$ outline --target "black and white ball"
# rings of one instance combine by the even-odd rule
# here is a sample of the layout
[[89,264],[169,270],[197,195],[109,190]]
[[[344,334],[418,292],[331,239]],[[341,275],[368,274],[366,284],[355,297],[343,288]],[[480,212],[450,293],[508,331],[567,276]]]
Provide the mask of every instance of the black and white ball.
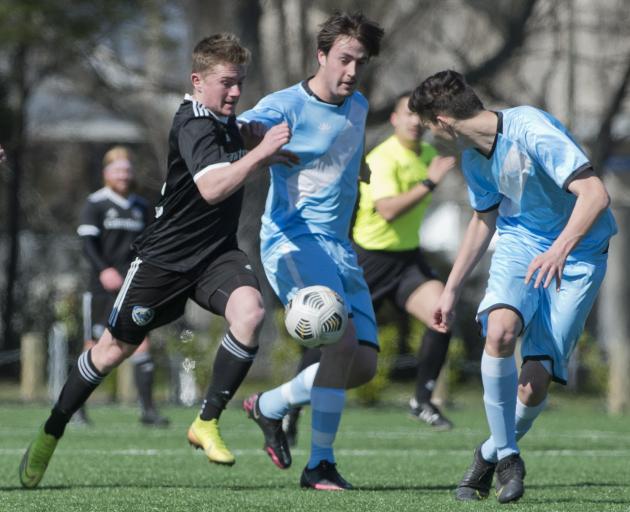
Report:
[[305,347],[310,348],[333,344],[339,341],[345,331],[348,320],[348,313],[343,300],[336,292],[326,286],[311,286],[300,289],[286,306],[285,315],[285,325],[292,338]]

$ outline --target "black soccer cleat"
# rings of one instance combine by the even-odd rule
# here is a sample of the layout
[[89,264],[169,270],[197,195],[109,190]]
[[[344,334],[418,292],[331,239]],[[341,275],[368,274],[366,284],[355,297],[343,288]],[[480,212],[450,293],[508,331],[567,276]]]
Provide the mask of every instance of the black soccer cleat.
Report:
[[338,472],[336,468],[336,464],[323,460],[313,469],[304,468],[300,480],[300,486],[303,488],[309,488],[318,490],[335,491],[351,490],[354,487],[342,477]]
[[415,398],[411,398],[409,402],[410,410],[410,414],[413,418],[424,422],[435,430],[440,431],[447,431],[453,428],[453,423],[444,416],[437,406],[429,402],[420,403]]
[[297,427],[299,418],[301,413],[301,407],[292,407],[289,411],[284,417],[282,421],[282,426],[286,436],[288,443],[290,447],[295,447],[297,444],[297,439],[298,431]]
[[265,417],[260,411],[258,402],[260,395],[255,393],[243,402],[243,407],[249,418],[255,421],[263,432],[264,438],[264,444],[263,448],[269,456],[274,464],[281,469],[286,469],[291,466],[292,460],[288,442],[285,434],[282,428],[282,419],[273,419]]
[[523,480],[526,474],[525,465],[523,460],[518,453],[507,456],[497,462],[496,471],[497,479],[495,484],[497,500],[501,503],[506,503],[516,501],[522,497],[524,493],[524,487]]
[[147,409],[142,412],[140,419],[140,423],[146,426],[161,428],[165,428],[170,425],[170,421],[167,417],[162,416],[154,409]]
[[465,473],[458,485],[455,492],[456,499],[463,501],[474,501],[484,499],[488,497],[497,464],[485,460],[481,454],[481,444],[475,449],[473,461]]

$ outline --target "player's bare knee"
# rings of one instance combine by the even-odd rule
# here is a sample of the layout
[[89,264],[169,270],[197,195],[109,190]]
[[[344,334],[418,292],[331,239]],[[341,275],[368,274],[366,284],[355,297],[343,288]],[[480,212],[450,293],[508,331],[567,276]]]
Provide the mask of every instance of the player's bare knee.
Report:
[[507,326],[499,324],[489,324],[486,339],[486,352],[496,357],[506,357],[513,354],[516,340],[518,334],[512,326]]
[[113,339],[108,342],[100,342],[96,344],[91,353],[91,358],[93,363],[99,371],[106,373],[118,366],[135,352],[136,346]]
[[265,315],[265,309],[259,304],[253,303],[248,305],[248,307],[244,308],[242,312],[234,322],[240,331],[248,332],[254,334],[261,328]]

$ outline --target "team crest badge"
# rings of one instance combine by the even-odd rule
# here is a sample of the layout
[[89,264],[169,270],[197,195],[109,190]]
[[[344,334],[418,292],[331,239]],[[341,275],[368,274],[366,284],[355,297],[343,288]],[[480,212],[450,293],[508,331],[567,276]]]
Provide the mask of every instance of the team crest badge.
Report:
[[132,310],[132,318],[133,322],[139,326],[144,326],[150,323],[153,319],[155,315],[155,311],[153,309],[141,306],[134,306]]

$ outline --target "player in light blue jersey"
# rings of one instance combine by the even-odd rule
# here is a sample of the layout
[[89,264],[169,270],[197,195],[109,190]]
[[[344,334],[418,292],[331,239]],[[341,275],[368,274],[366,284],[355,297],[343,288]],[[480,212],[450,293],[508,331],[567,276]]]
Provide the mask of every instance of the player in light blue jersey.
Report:
[[[434,329],[445,330],[453,323],[454,309],[465,279],[481,258],[496,230],[500,236],[492,260],[488,285],[477,315],[486,339],[481,365],[485,407],[491,436],[475,450],[473,462],[455,492],[459,500],[474,500],[487,497],[496,472],[497,499],[502,503],[518,500],[523,494],[524,463],[520,457],[517,442],[528,430],[545,405],[551,380],[566,384],[568,361],[583,328],[605,274],[609,239],[616,233],[616,225],[609,208],[609,195],[584,153],[561,123],[546,112],[525,105],[496,112],[485,110],[476,94],[459,73],[448,70],[429,77],[415,90],[409,104],[437,139],[461,152],[461,166],[474,212],[442,296],[434,310]],[[520,334],[522,338],[523,367],[518,378],[514,355],[516,339]]]
[[314,285],[324,285],[334,290],[343,298],[351,317],[347,331],[338,343],[323,348],[321,362],[308,367],[286,384],[245,400],[244,406],[250,417],[256,421],[265,435],[265,449],[277,467],[286,468],[292,463],[288,443],[281,427],[282,419],[290,407],[311,402],[312,408],[312,432],[311,455],[301,477],[302,487],[324,490],[341,490],[353,487],[337,472],[332,445],[336,435],[345,401],[345,390],[368,382],[375,375],[378,346],[376,324],[369,291],[349,240],[349,229],[356,197],[364,147],[364,137],[368,103],[356,89],[369,58],[378,54],[383,31],[378,25],[359,14],[336,13],[323,24],[317,38],[317,56],[319,67],[315,75],[298,84],[265,97],[253,109],[241,115],[242,120],[270,127],[283,122],[287,122],[293,136],[285,148],[300,157],[300,164],[292,169],[278,164],[271,167],[271,185],[262,222],[261,237],[261,257],[269,282],[285,306],[299,288]]

